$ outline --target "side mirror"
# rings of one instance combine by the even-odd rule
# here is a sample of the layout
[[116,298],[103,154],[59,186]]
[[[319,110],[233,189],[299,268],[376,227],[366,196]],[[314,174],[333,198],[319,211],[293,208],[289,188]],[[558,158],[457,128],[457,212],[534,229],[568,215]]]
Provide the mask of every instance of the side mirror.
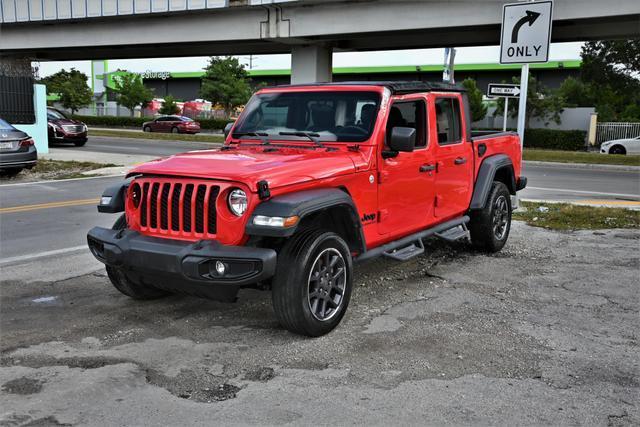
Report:
[[404,127],[394,127],[391,132],[391,136],[388,145],[391,151],[396,152],[411,152],[414,150],[416,141],[416,131],[414,128]]
[[228,136],[232,129],[234,125],[234,122],[229,122],[231,123],[227,123],[224,129],[224,134],[225,138]]

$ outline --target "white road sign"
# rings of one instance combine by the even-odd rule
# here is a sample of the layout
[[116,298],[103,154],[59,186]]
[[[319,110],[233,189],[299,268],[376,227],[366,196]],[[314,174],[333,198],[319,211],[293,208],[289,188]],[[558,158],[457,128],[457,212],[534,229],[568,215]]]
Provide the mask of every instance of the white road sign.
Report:
[[520,64],[533,63],[542,63],[548,61],[553,7],[553,1],[541,1],[537,2],[526,2],[506,4],[503,7],[503,17],[501,37],[501,48],[500,63],[507,64],[516,63]]
[[492,83],[488,85],[488,90],[487,95],[490,97],[515,97],[513,98],[519,97],[520,93],[520,86],[513,84],[496,84]]

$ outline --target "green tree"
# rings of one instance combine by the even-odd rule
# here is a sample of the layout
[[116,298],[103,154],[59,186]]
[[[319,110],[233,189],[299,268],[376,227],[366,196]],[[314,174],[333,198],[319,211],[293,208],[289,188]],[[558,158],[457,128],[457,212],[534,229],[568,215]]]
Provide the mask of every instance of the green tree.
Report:
[[205,75],[203,79],[200,93],[203,98],[208,100],[223,107],[226,117],[230,117],[234,109],[245,104],[251,96],[252,92],[249,82],[248,75],[243,65],[239,63],[238,58],[228,57],[211,57],[208,65],[205,69]]
[[558,94],[564,98],[565,102],[565,107],[592,107],[595,105],[590,86],[586,85],[582,80],[572,77],[566,78],[558,89]]
[[[565,105],[565,99],[558,93],[550,90],[542,84],[534,77],[530,75],[529,78],[525,122],[525,128],[529,128],[531,119],[538,118],[548,124],[551,120],[560,125],[561,121],[560,113],[561,114]],[[518,102],[509,102],[509,109],[508,114],[514,118],[518,116]],[[497,102],[497,108],[493,116],[502,115],[504,110],[504,98],[499,98]],[[516,84],[520,84],[520,78],[514,77],[511,81]]]
[[474,122],[481,120],[485,118],[487,113],[487,105],[484,104],[483,99],[483,95],[482,91],[478,88],[475,80],[471,78],[467,78],[461,83],[467,91],[471,113],[473,123]]
[[613,40],[588,42],[584,44],[581,53],[582,62],[580,72],[580,78],[589,92],[594,105],[601,121],[610,121],[627,120],[636,116],[634,112],[635,106],[640,105],[640,38],[626,40]]
[[180,110],[176,102],[175,98],[171,95],[167,95],[164,99],[164,101],[159,111],[160,114],[169,115],[177,114]]
[[93,94],[91,88],[87,85],[88,78],[85,74],[73,68],[68,71],[64,69],[56,73],[41,80],[41,83],[46,85],[48,94],[56,94],[60,97],[59,101],[65,109],[69,109],[73,114],[81,108],[87,106],[91,103]]
[[125,73],[114,77],[114,89],[116,93],[116,103],[129,109],[132,117],[134,116],[134,109],[139,106],[143,109],[154,97],[153,91],[145,86],[141,76],[137,74]]

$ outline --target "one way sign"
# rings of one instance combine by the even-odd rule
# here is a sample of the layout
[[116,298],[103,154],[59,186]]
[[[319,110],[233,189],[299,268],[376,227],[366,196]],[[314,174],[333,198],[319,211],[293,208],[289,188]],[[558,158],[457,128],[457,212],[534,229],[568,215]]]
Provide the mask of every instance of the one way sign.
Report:
[[512,84],[502,84],[490,83],[488,86],[488,90],[487,95],[490,97],[512,97],[517,98],[520,94],[520,86]]
[[503,8],[503,18],[501,38],[501,48],[500,63],[506,64],[515,63],[521,64],[547,62],[548,60],[552,18],[553,1],[532,2],[505,4]]

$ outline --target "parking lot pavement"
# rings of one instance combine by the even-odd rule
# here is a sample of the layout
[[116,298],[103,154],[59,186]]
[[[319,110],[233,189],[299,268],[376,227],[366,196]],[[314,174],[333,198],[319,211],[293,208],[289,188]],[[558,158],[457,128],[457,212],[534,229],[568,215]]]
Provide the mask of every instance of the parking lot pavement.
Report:
[[[41,259],[3,268],[1,294],[0,425],[68,425],[355,424],[514,425],[637,425],[640,421],[638,397],[640,391],[638,339],[638,283],[640,230],[622,230],[557,233],[515,223],[509,243],[503,252],[485,256],[460,245],[453,247],[435,241],[428,245],[428,254],[403,265],[381,260],[357,267],[353,299],[343,323],[331,334],[312,340],[285,332],[275,321],[267,292],[244,290],[235,305],[179,296],[148,302],[134,302],[113,290],[99,265],[84,252],[69,259]],[[57,276],[42,274],[55,262],[59,267]]]

